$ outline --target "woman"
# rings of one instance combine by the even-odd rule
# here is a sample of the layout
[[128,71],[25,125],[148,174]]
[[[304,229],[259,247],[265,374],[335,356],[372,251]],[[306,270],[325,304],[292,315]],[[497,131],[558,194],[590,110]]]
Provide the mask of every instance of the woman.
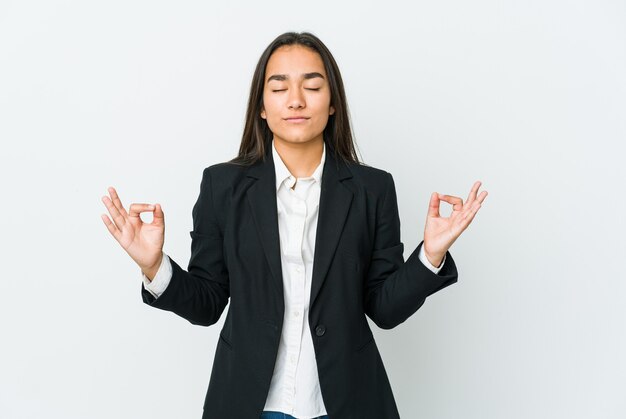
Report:
[[[278,418],[387,419],[399,417],[392,391],[366,316],[381,328],[390,329],[407,320],[423,303],[426,297],[457,281],[457,271],[448,249],[474,218],[488,192],[477,195],[481,183],[476,181],[465,204],[460,197],[432,193],[423,240],[404,262],[395,187],[391,174],[360,163],[355,152],[342,80],[337,66],[327,47],[313,34],[288,32],[276,38],[262,54],[253,77],[243,137],[237,158],[204,169],[198,198],[193,208],[192,250],[187,272],[164,253],[164,214],[160,205],[132,203],[127,214],[114,188],[109,188],[111,198],[102,197],[114,222],[103,214],[103,221],[113,236],[140,267],[143,274],[142,299],[148,305],[173,312],[194,324],[209,326],[217,322],[230,299],[230,305],[219,337],[202,418]],[[453,213],[446,219],[439,215],[440,200],[453,204]],[[153,212],[153,223],[141,222],[140,212]]]

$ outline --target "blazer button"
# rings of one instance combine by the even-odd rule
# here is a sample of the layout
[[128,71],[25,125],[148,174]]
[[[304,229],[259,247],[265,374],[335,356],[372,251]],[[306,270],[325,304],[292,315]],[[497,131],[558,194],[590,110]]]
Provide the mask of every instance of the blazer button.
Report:
[[315,330],[317,336],[323,336],[326,330],[324,325],[318,325]]

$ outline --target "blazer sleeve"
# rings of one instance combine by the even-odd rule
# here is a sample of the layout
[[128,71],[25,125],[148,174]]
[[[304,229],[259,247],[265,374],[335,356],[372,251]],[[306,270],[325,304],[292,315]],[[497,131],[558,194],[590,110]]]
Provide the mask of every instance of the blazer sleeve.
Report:
[[170,255],[170,260],[172,267],[172,275],[169,285],[157,299],[142,285],[142,298],[145,303],[154,307],[172,312],[184,318],[193,324],[207,326],[211,325],[217,322],[228,302],[230,296],[228,272],[223,257],[223,235],[217,221],[213,198],[213,189],[210,168],[205,168],[203,174],[198,198],[192,210],[193,224],[193,229],[190,233],[191,239],[191,254],[188,267],[186,272]]
[[423,244],[423,240],[405,262],[403,254],[404,247],[400,237],[400,223],[395,185],[392,175],[387,172],[386,191],[377,211],[374,244],[369,268],[366,275],[364,308],[366,315],[373,320],[376,325],[383,329],[391,329],[402,323],[419,309],[430,295],[456,282],[458,275],[455,264],[450,253],[446,252],[445,262],[437,275],[431,271],[419,260],[419,252]]

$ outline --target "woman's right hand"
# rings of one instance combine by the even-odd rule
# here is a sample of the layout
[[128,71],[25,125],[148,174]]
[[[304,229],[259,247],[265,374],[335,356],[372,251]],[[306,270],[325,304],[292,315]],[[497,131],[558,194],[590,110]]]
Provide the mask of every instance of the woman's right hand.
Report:
[[[102,214],[101,218],[111,234],[150,279],[154,277],[161,263],[164,240],[164,214],[159,204],[132,203],[127,214],[116,191],[113,187],[109,187],[110,198],[105,195],[102,199],[114,222],[112,222],[106,214]],[[143,222],[139,214],[143,212],[153,212],[153,220],[150,224]]]

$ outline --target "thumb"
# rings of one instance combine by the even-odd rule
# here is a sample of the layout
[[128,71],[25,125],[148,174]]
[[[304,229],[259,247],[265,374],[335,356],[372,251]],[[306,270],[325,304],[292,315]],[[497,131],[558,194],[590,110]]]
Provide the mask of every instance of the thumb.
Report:
[[160,225],[158,226],[164,225],[164,213],[163,213],[161,205],[157,203],[153,206],[155,207],[153,214],[153,219],[152,224],[155,225]]
[[430,199],[428,211],[428,216],[431,217],[439,217],[440,215],[439,210],[440,204],[440,200],[437,192],[433,192]]

